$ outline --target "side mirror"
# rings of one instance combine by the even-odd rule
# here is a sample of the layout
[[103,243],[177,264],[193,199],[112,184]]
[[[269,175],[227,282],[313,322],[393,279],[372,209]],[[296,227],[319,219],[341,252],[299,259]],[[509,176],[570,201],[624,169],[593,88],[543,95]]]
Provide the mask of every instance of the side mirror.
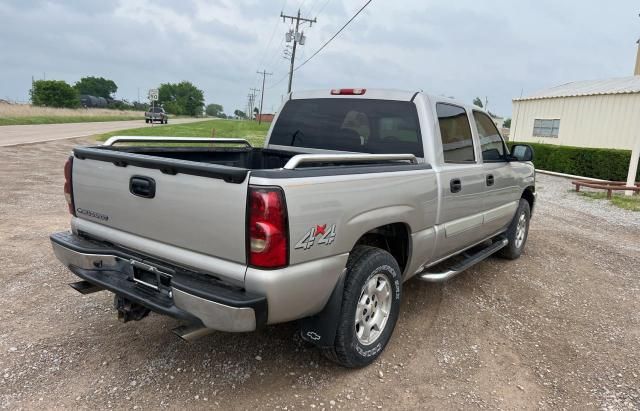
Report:
[[512,160],[525,162],[529,161],[533,161],[534,153],[533,149],[530,145],[524,144],[514,144],[511,148],[511,158]]

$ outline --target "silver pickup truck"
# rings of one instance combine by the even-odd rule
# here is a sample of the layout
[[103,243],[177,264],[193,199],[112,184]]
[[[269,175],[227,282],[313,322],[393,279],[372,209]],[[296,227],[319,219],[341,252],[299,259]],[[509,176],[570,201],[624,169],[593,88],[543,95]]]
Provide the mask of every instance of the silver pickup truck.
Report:
[[532,148],[522,144],[508,149],[490,117],[483,111],[446,98],[417,92],[355,89],[294,92],[283,105],[269,131],[263,148],[252,147],[243,139],[113,137],[103,145],[75,148],[65,167],[65,193],[71,215],[71,231],[50,235],[55,255],[82,280],[71,285],[82,294],[105,290],[115,293],[115,307],[121,320],[140,320],[152,311],[185,320],[176,332],[187,340],[211,331],[250,332],[270,324],[299,320],[302,337],[320,348],[330,358],[346,367],[361,367],[374,361],[388,343],[398,318],[403,282],[413,278],[434,282],[445,281],[494,253],[511,260],[521,256],[536,198]]

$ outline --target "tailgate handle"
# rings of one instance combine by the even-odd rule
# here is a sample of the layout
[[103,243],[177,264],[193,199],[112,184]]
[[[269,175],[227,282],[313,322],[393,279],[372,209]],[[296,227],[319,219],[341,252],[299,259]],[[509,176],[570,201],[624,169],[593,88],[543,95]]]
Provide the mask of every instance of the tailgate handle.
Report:
[[129,188],[131,193],[137,196],[145,198],[154,198],[155,194],[156,187],[154,179],[149,177],[141,176],[133,176],[130,180]]

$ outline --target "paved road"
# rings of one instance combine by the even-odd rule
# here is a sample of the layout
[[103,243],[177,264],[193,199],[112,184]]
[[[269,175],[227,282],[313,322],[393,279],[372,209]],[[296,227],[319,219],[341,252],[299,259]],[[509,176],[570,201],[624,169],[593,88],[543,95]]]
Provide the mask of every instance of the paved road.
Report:
[[[151,125],[146,124],[141,120],[134,120],[130,121],[120,121],[75,123],[34,125],[0,126],[0,147],[12,146],[16,145],[89,136],[114,131],[146,126],[151,128]],[[202,119],[170,119],[169,124],[176,124],[202,121]],[[159,127],[162,125],[154,124],[153,127]]]

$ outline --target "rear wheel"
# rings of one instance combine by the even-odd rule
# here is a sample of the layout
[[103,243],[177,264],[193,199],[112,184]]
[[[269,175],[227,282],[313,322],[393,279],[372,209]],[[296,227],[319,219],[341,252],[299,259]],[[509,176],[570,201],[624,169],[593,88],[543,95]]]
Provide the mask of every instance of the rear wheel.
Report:
[[347,275],[334,347],[323,351],[327,357],[345,367],[363,367],[375,361],[387,344],[392,334],[398,317],[401,294],[401,272],[395,259],[386,251],[371,246],[358,246],[352,251],[347,264]]
[[517,259],[521,255],[527,240],[528,236],[530,216],[530,207],[528,202],[524,199],[520,199],[518,208],[514,217],[505,235],[509,242],[508,245],[501,249],[498,253],[499,256],[508,259]]

